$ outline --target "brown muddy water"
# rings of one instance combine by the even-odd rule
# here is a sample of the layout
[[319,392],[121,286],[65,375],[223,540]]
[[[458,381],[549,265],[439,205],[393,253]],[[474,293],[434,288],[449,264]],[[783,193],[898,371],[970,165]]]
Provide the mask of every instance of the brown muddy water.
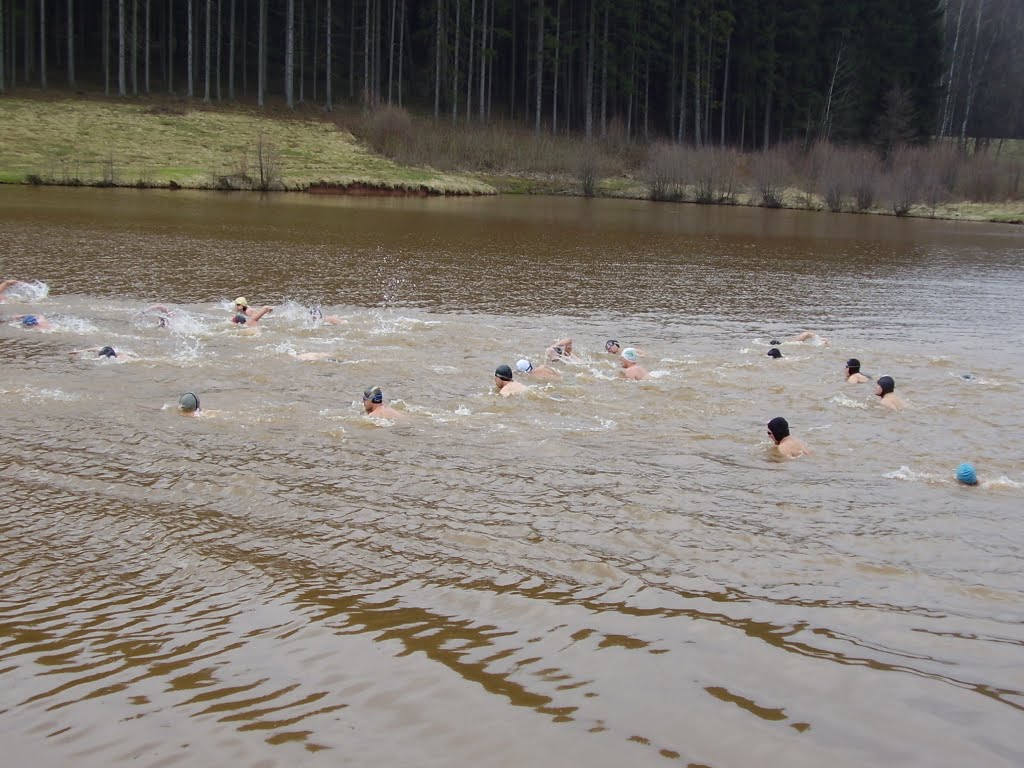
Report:
[[[546,198],[382,200],[157,192],[0,188],[0,276],[36,281],[0,306],[0,499],[0,744],[7,766],[272,766],[1019,766],[1024,763],[1024,354],[1024,238],[1021,228],[857,216]],[[493,394],[494,366],[542,356],[547,344],[572,335],[580,360],[517,399]],[[880,407],[870,385],[845,385],[840,374],[850,356],[871,376],[890,374],[910,408],[897,414]],[[781,462],[770,452],[764,423],[782,414],[815,455]],[[607,337],[642,348],[649,382],[618,381]],[[374,383],[406,418],[378,425],[362,414],[361,392]],[[252,331],[227,323],[235,296],[277,308]],[[831,345],[784,343],[782,360],[767,358],[769,343],[809,328],[830,337]],[[183,391],[200,394],[203,416],[185,419],[174,408]],[[969,489],[952,478],[958,462],[973,461],[983,482]],[[67,351],[111,344],[119,359],[70,358]],[[157,301],[173,310],[168,329],[137,311]],[[27,331],[10,316],[42,313],[55,327]],[[346,321],[332,327],[309,317],[313,305]],[[295,354],[327,352],[334,361],[302,362]]]

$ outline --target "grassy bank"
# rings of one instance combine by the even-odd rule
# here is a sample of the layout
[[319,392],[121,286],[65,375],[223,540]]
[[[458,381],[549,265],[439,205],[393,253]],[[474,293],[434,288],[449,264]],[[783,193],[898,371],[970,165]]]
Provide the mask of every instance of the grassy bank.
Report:
[[223,109],[194,109],[179,103],[129,104],[72,98],[56,100],[0,98],[0,123],[4,139],[0,143],[0,182],[75,184],[109,186],[179,186],[185,188],[255,188],[301,190],[318,184],[335,190],[354,186],[365,193],[369,189],[394,190],[436,194],[491,194],[495,189],[477,178],[423,168],[404,166],[367,149],[335,124],[313,117],[274,117],[242,107]]

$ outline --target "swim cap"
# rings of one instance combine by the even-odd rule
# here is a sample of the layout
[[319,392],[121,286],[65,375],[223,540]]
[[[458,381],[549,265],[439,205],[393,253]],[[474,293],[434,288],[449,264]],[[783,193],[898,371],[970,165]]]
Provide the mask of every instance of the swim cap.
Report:
[[381,404],[383,401],[383,395],[381,389],[377,386],[371,386],[364,391],[363,396],[364,401],[368,400],[376,404]]
[[775,417],[766,425],[769,431],[777,443],[790,435],[788,421],[782,417]]
[[783,356],[781,352],[778,348],[774,347],[768,351],[767,356],[772,357],[770,358],[777,359]]
[[774,345],[779,345],[781,342],[777,340],[772,340],[770,341],[770,345],[776,346]]
[[38,325],[38,318],[33,315],[26,315],[21,321],[23,326],[28,327],[33,327]]
[[518,371],[524,373],[528,373],[532,371],[533,367],[531,363],[528,359],[521,359],[517,362],[516,367]]
[[248,309],[248,303],[246,297],[238,297],[233,304],[240,305]]
[[508,365],[500,365],[496,368],[494,376],[503,381],[512,381],[513,377],[513,373],[511,369]]
[[191,413],[200,410],[200,405],[199,398],[193,393],[189,392],[182,395],[179,400],[178,406],[180,410],[187,413]]
[[968,463],[962,463],[957,467],[956,474],[956,479],[961,483],[967,485],[976,485],[978,481],[974,467]]
[[247,316],[241,313],[238,313],[233,316],[231,323],[237,324],[244,325],[248,320]]
[[629,362],[636,363],[638,358],[638,353],[636,349],[632,348],[626,348],[621,352],[621,357]]
[[105,346],[97,352],[98,356],[103,357],[111,358],[112,357],[116,358],[117,354],[114,348],[110,346]]
[[894,392],[895,383],[891,376],[884,376],[877,379],[876,383],[880,387],[882,392],[881,396]]
[[618,341],[613,339],[609,339],[605,345],[606,351],[611,352],[612,348],[620,346]]
[[854,358],[850,358],[846,364],[846,368],[849,370],[850,374],[858,373],[860,370],[860,361]]

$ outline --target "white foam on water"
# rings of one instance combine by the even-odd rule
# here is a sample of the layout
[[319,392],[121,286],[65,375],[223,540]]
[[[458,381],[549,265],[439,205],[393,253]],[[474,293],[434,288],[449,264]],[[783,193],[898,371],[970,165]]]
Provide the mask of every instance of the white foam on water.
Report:
[[50,401],[73,402],[81,399],[80,395],[74,393],[70,393],[58,388],[50,389],[45,388],[36,390],[28,389],[23,389],[19,391],[25,401]]
[[913,482],[924,482],[931,483],[948,481],[944,476],[934,473],[921,472],[914,470],[909,467],[904,465],[898,469],[883,475],[884,478],[901,480]]
[[649,377],[653,379],[665,378],[666,377],[670,377],[673,375],[672,371],[659,369],[660,370],[654,370],[649,372]]
[[869,406],[866,402],[854,400],[842,393],[839,393],[832,397],[829,402],[834,403],[842,407],[867,410]]
[[49,286],[45,282],[37,281],[28,281],[12,286],[5,291],[3,297],[8,302],[27,303],[31,303],[39,301],[48,297],[49,293]]

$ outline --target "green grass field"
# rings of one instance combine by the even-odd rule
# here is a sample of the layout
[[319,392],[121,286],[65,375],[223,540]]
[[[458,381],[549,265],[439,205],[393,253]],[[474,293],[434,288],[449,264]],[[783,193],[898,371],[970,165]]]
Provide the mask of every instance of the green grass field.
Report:
[[278,172],[276,187],[297,190],[319,183],[340,186],[358,184],[385,189],[404,189],[444,194],[492,194],[494,188],[473,177],[399,165],[364,148],[349,134],[322,120],[269,117],[241,108],[212,110],[74,99],[52,100],[0,98],[0,120],[4,137],[0,145],[0,182],[75,183],[89,184],[112,183],[121,186],[167,186],[172,182],[185,188],[217,188],[225,178],[258,177],[257,146],[269,151]]

